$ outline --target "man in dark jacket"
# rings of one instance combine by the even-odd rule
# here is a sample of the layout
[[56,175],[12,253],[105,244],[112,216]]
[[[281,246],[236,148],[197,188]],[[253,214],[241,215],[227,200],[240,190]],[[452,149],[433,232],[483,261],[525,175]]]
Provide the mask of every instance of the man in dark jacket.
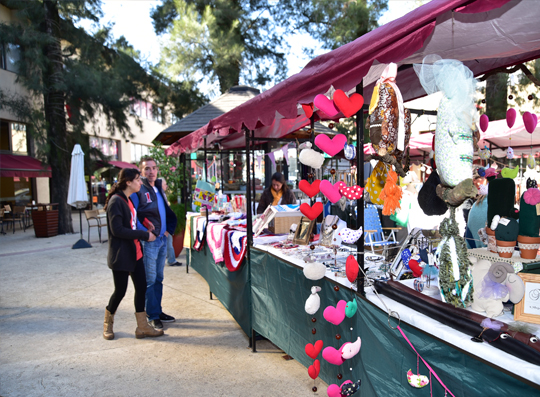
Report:
[[161,180],[157,180],[158,170],[155,160],[149,157],[141,159],[140,167],[143,184],[139,192],[133,194],[131,198],[137,211],[137,229],[150,231],[156,235],[156,240],[152,242],[141,241],[143,248],[143,259],[145,267],[147,283],[146,300],[146,310],[150,324],[159,330],[163,328],[162,322],[174,322],[175,318],[164,313],[161,306],[163,286],[164,270],[167,248],[167,236],[174,233],[177,221],[176,216],[167,203],[161,184]]

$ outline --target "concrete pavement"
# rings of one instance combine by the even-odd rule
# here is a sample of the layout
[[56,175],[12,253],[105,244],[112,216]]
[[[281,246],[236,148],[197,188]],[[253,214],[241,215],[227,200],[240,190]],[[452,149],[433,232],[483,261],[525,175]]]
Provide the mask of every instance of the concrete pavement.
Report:
[[[314,382],[307,374],[307,369],[294,360],[284,361],[282,351],[267,341],[257,341],[258,352],[254,354],[248,348],[248,338],[218,300],[209,300],[208,284],[193,270],[186,274],[184,255],[178,258],[185,266],[165,268],[163,308],[165,312],[176,317],[177,322],[165,324],[165,336],[157,338],[134,339],[135,324],[132,283],[115,316],[115,340],[105,341],[102,336],[104,309],[113,290],[111,271],[106,265],[107,243],[99,244],[96,230],[90,231],[92,248],[75,250],[70,248],[79,238],[79,234],[37,239],[32,228],[24,232],[17,228],[15,234],[0,235],[0,272],[3,282],[0,288],[0,397],[26,396],[302,396],[326,396],[326,384],[319,379]],[[74,229],[79,231],[79,215],[73,213]],[[86,221],[83,217],[84,238],[87,239]],[[315,384],[319,390],[316,394],[310,391]]]

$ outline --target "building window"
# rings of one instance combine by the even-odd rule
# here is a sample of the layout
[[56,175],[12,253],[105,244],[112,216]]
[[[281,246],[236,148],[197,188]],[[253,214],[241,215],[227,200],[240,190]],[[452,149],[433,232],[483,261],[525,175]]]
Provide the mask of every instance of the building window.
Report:
[[141,118],[156,121],[163,124],[163,109],[159,107],[153,105],[149,102],[138,100],[134,100],[130,108],[130,113],[138,116]]
[[90,137],[90,146],[93,148],[99,149],[103,154],[110,157],[114,160],[119,160],[118,146],[118,142],[114,140],[105,138],[95,137]]
[[17,154],[26,155],[28,154],[27,136],[26,129],[26,125],[19,123],[10,123],[11,130],[12,148],[12,152]]
[[131,162],[135,162],[138,163],[143,156],[147,156],[149,153],[149,147],[144,145],[136,144],[132,143],[131,146]]
[[27,140],[26,125],[21,123],[15,123],[2,120],[0,123],[0,151],[9,153],[13,153],[21,155],[28,155],[28,145]]
[[18,73],[18,68],[17,63],[21,58],[21,53],[20,46],[13,44],[0,44],[0,68],[16,73]]

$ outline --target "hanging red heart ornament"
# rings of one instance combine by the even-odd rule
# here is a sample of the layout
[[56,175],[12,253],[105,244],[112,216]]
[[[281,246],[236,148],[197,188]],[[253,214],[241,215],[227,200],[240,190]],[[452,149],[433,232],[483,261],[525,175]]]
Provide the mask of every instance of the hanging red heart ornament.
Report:
[[311,118],[311,117],[313,113],[313,103],[309,103],[311,104],[301,104],[302,107],[307,118]]
[[348,280],[352,283],[357,279],[359,271],[359,266],[357,260],[353,255],[349,255],[346,261],[346,275]]
[[316,180],[312,183],[311,184],[306,180],[301,180],[299,183],[299,189],[309,197],[312,198],[317,195],[320,191],[320,185],[321,181],[320,180]]
[[300,210],[307,218],[311,220],[315,220],[323,211],[323,205],[321,202],[317,202],[312,206],[308,205],[310,204],[304,203],[300,205]]
[[316,359],[323,347],[323,341],[321,340],[317,340],[314,345],[310,343],[308,343],[305,347],[305,351],[308,356],[313,359]]
[[342,112],[345,117],[350,117],[354,115],[361,109],[364,102],[364,98],[359,93],[354,93],[348,98],[347,94],[343,91],[339,89],[334,92],[333,100],[337,108]]
[[351,187],[345,186],[341,186],[340,189],[341,194],[350,200],[356,200],[361,198],[362,197],[364,188],[361,187],[357,185]]
[[320,362],[319,360],[315,360],[314,364],[309,366],[308,371],[309,376],[313,379],[315,379],[318,377],[320,370]]

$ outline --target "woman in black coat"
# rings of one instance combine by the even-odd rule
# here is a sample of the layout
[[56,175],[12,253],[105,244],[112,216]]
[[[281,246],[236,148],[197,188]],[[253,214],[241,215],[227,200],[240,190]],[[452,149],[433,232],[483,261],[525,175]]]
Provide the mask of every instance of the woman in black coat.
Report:
[[150,326],[147,321],[145,309],[146,277],[141,244],[139,240],[152,241],[156,238],[153,233],[136,229],[137,220],[136,211],[129,197],[140,190],[142,183],[139,170],[134,168],[121,169],[118,182],[113,185],[110,191],[105,204],[107,216],[108,240],[109,244],[108,259],[108,266],[112,270],[115,288],[105,312],[104,328],[103,337],[108,340],[114,339],[113,325],[114,315],[127,290],[129,276],[131,276],[135,291],[135,305],[137,325],[135,332],[136,338],[142,338],[146,336],[158,336],[163,335],[163,330],[157,330]]
[[262,194],[257,209],[257,214],[262,214],[269,206],[273,206],[281,204],[285,205],[288,204],[296,204],[296,199],[293,192],[288,187],[284,177],[280,172],[277,172],[272,175],[271,182],[271,186],[265,189]]

